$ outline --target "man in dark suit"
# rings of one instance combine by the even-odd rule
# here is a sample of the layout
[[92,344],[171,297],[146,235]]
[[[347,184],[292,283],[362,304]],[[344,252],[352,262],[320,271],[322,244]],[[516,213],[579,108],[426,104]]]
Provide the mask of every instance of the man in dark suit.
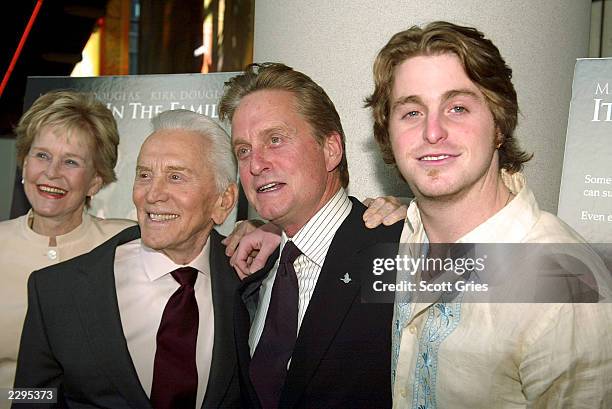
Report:
[[29,307],[22,335],[15,383],[16,387],[58,387],[58,406],[122,408],[200,408],[240,407],[233,323],[233,298],[239,282],[228,263],[220,235],[212,227],[224,221],[236,202],[235,165],[228,136],[218,125],[206,117],[189,111],[177,110],[162,113],[153,120],[154,131],[143,144],[138,159],[133,194],[139,225],[127,229],[90,252],[74,259],[33,273],[28,282]]
[[258,271],[243,281],[236,307],[236,340],[238,347],[243,403],[244,407],[283,408],[391,408],[390,376],[392,304],[362,303],[361,290],[372,273],[372,265],[364,255],[377,243],[395,243],[396,252],[402,223],[368,231],[362,220],[365,207],[345,192],[349,179],[342,126],[335,107],[322,88],[305,75],[281,64],[249,65],[245,73],[230,80],[220,104],[221,117],[232,121],[232,144],[237,158],[241,182],[248,199],[260,215],[282,230],[279,252],[269,259],[274,265],[270,271]]

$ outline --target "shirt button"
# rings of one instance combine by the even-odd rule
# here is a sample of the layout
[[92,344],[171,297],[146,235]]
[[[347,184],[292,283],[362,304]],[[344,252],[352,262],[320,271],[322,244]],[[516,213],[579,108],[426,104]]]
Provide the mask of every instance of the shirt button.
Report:
[[407,394],[407,392],[406,388],[401,388],[400,393],[403,398],[406,398]]
[[414,325],[410,325],[408,328],[409,332],[412,334],[416,334],[417,330],[416,326]]
[[55,250],[49,250],[47,253],[48,258],[52,260],[55,260],[57,257],[57,251]]

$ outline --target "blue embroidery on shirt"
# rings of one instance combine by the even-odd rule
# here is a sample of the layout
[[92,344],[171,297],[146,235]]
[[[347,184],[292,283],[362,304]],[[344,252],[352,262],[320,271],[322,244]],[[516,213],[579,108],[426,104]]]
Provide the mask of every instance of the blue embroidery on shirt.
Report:
[[419,348],[417,357],[413,387],[413,402],[412,407],[416,409],[434,409],[437,407],[436,398],[436,386],[438,355],[440,345],[457,326],[460,320],[462,293],[457,296],[454,302],[438,302],[428,309],[428,315],[419,339]]
[[[402,330],[405,324],[409,320],[412,308],[411,295],[409,291],[399,291],[395,293],[394,314],[393,318],[392,335],[391,378],[391,382],[392,388],[395,383],[397,369],[397,365],[399,358],[399,354],[401,342]],[[397,283],[412,281],[413,277],[408,270],[404,269],[397,272]]]
[[[412,308],[411,295],[409,291],[397,291],[395,295],[394,311],[392,331],[392,345],[391,368],[391,384],[393,389],[395,383],[401,342],[402,330],[410,317]],[[396,274],[396,283],[409,282],[414,282],[415,276],[415,272],[405,269],[399,269]],[[428,243],[423,243],[421,247],[422,255],[426,254],[429,246]],[[408,252],[404,253],[401,248],[399,254],[409,254]]]
[[392,357],[391,366],[392,370],[391,377],[391,385],[395,384],[396,373],[397,369],[397,363],[399,359],[399,355],[401,340],[402,329],[409,318],[412,305],[410,302],[402,301],[396,296],[398,298],[395,303],[392,339]]

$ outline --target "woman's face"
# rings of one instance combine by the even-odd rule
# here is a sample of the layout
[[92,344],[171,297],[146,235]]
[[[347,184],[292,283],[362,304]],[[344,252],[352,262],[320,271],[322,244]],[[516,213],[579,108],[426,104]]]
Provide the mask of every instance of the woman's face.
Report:
[[35,137],[23,164],[25,193],[36,215],[41,217],[50,218],[61,222],[80,221],[85,202],[87,196],[92,196],[102,187],[102,178],[95,173],[92,148],[89,136],[78,130],[69,133],[62,128],[47,125],[41,128],[40,133]]

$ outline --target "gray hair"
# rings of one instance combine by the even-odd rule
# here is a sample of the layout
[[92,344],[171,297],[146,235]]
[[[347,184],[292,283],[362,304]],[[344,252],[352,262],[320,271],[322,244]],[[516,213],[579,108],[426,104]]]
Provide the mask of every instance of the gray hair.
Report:
[[213,120],[206,116],[195,112],[183,109],[175,109],[162,112],[152,119],[152,123],[154,132],[162,130],[175,129],[179,129],[197,132],[209,140],[211,144],[207,159],[211,165],[215,170],[215,180],[219,194],[224,191],[231,183],[236,183],[237,167],[229,136],[225,130]]

